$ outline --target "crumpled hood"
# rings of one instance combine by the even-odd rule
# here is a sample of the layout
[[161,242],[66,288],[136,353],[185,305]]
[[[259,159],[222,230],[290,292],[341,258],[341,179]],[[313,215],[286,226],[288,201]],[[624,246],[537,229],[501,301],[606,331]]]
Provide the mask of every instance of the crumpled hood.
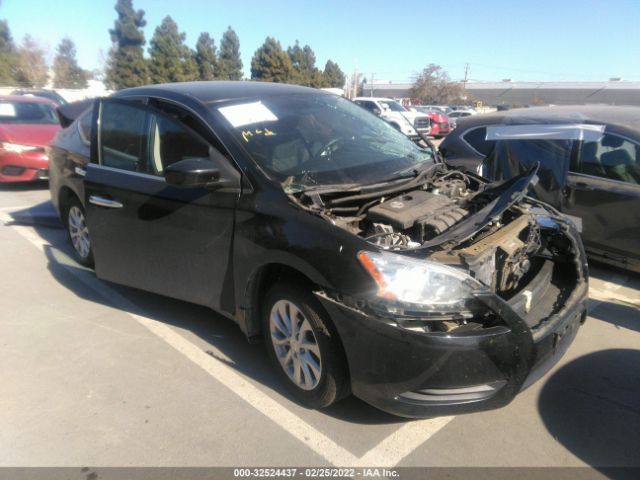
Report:
[[61,128],[59,124],[0,124],[0,141],[33,146],[44,147],[48,145],[55,135]]

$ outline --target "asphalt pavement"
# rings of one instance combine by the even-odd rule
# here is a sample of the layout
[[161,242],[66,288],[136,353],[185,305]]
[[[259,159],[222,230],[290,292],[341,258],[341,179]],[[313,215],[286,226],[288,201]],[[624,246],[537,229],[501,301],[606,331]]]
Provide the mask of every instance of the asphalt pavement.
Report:
[[551,467],[595,467],[594,472],[606,472],[605,467],[640,465],[640,276],[600,266],[591,266],[590,316],[565,356],[553,370],[504,408],[487,412],[411,421],[387,415],[352,397],[324,411],[309,410],[295,403],[281,386],[267,361],[264,345],[249,345],[235,324],[205,308],[105,282],[72,260],[70,245],[49,204],[47,184],[0,186],[0,251],[2,306],[0,313],[0,466],[121,466],[284,466]]

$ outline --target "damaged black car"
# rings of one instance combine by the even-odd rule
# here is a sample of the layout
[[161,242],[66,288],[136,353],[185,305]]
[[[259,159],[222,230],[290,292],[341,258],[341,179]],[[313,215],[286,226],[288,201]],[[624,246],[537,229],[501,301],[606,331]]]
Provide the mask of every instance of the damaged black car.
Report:
[[314,408],[327,407],[351,393],[384,411],[407,417],[422,417],[495,408],[507,404],[523,388],[544,374],[563,355],[586,316],[587,268],[584,251],[575,227],[554,209],[526,195],[537,174],[535,167],[509,180],[493,183],[444,165],[427,143],[417,144],[374,115],[340,97],[309,88],[254,82],[195,82],[128,89],[98,101],[57,136],[50,148],[51,198],[66,226],[79,262],[92,267],[102,279],[205,305],[235,321],[250,341],[264,339],[270,359],[283,382],[299,401]]

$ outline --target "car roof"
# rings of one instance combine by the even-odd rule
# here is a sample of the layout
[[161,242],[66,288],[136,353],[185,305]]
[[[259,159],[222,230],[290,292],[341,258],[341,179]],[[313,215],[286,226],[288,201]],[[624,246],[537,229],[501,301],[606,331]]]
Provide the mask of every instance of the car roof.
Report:
[[394,98],[382,97],[356,97],[352,100],[362,100],[381,101],[390,101],[397,102],[397,100],[392,99]]
[[0,101],[6,102],[21,103],[44,103],[56,106],[54,102],[47,98],[35,96],[19,95],[0,95]]
[[156,96],[175,95],[188,96],[202,103],[210,103],[238,99],[288,94],[318,94],[333,95],[321,90],[295,85],[254,81],[197,81],[195,82],[187,82],[160,84],[126,89],[115,93],[114,97],[138,95],[149,95]]
[[470,128],[477,126],[496,124],[512,124],[549,123],[574,123],[578,122],[589,123],[596,123],[621,126],[623,128],[640,132],[640,107],[624,106],[556,106],[552,107],[540,107],[522,108],[468,116],[458,124],[459,127]]

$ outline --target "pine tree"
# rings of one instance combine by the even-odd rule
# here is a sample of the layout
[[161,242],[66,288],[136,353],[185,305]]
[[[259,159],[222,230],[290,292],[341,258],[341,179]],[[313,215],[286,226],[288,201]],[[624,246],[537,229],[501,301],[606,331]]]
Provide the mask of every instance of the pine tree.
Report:
[[204,32],[200,34],[200,35],[196,44],[196,60],[198,67],[200,80],[212,80],[216,79],[217,70],[218,66],[217,65],[216,48],[213,40],[208,33]]
[[48,77],[48,68],[45,59],[45,51],[30,35],[26,35],[21,46],[18,50],[18,56],[16,78],[17,82],[24,86],[35,87],[42,87],[47,83]]
[[150,57],[149,70],[151,83],[157,83],[180,82],[198,79],[198,70],[195,55],[184,43],[186,37],[185,33],[179,32],[177,24],[170,16],[166,16],[156,29],[150,43],[149,53]]
[[16,49],[10,31],[8,24],[6,20],[0,20],[0,84],[10,85],[15,83],[17,56]]
[[319,87],[324,86],[323,75],[315,66],[316,58],[315,54],[308,44],[301,48],[297,39],[295,45],[287,49],[287,53],[291,61],[293,70],[290,82],[297,84],[315,87]]
[[88,84],[87,80],[89,73],[79,67],[76,57],[76,48],[74,43],[69,37],[64,37],[57,48],[57,53],[53,63],[54,83],[54,87],[59,88],[86,88]]
[[267,37],[263,45],[256,50],[251,61],[251,79],[256,80],[285,83],[290,81],[293,69],[289,56],[282,48],[280,42],[271,37]]
[[223,35],[220,44],[219,67],[219,73],[218,78],[222,80],[238,80],[242,79],[242,71],[243,65],[240,56],[239,48],[240,48],[239,38],[233,29],[229,26]]
[[115,7],[118,17],[114,24],[114,28],[109,30],[113,44],[110,50],[106,73],[106,83],[110,88],[119,89],[143,85],[148,83],[148,65],[144,56],[143,47],[146,42],[142,28],[146,25],[143,10],[134,10],[131,0],[117,0]]
[[330,60],[325,63],[324,75],[326,82],[329,87],[338,88],[343,88],[345,84],[345,76],[341,69],[339,68],[338,64]]

